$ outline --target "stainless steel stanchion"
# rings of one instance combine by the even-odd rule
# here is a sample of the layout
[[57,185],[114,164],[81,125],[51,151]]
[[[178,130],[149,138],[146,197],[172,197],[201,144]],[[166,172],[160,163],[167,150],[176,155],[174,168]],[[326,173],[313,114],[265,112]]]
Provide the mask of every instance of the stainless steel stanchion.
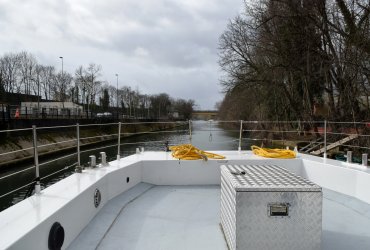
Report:
[[241,149],[242,138],[243,124],[243,120],[240,120],[240,126],[239,141],[238,150],[240,153]]
[[117,156],[117,161],[121,160],[120,159],[120,146],[121,142],[120,144],[121,130],[121,122],[119,122],[118,125],[118,141]]
[[76,124],[77,140],[77,165],[75,169],[75,172],[78,173],[82,173],[81,161],[80,160],[80,136],[79,123]]
[[327,120],[325,120],[324,123],[324,156],[323,154],[325,160],[326,158],[327,160]]
[[33,130],[33,138],[34,156],[34,162],[36,171],[35,176],[36,177],[35,180],[36,181],[35,188],[35,192],[36,194],[40,194],[41,188],[40,181],[39,166],[38,155],[37,140],[37,136],[36,125],[34,125],[32,126]]
[[189,139],[191,145],[192,143],[192,123],[190,119],[189,121]]

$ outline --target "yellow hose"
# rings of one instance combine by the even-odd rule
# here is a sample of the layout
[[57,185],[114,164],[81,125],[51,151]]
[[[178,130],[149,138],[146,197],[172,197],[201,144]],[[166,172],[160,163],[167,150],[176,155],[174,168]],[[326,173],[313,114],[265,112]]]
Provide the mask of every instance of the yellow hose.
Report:
[[294,151],[286,149],[275,149],[261,148],[257,146],[253,145],[251,148],[254,154],[265,157],[270,158],[282,158],[287,159],[292,158],[296,158],[296,154]]
[[168,148],[172,151],[172,156],[175,158],[185,160],[195,160],[199,159],[208,160],[208,158],[217,159],[224,159],[225,157],[221,155],[216,154],[207,152],[199,149],[190,144],[181,144],[183,145],[172,146]]

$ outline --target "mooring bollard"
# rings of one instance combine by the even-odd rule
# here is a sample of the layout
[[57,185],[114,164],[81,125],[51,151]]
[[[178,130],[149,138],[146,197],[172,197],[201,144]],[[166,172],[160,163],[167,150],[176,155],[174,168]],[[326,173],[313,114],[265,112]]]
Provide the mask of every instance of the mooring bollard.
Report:
[[106,153],[104,152],[100,152],[101,158],[101,166],[107,166],[108,165],[106,159]]
[[363,155],[362,153],[362,165],[364,166],[368,166],[368,154],[364,153]]
[[347,163],[352,163],[352,151],[347,151]]
[[96,166],[96,156],[95,155],[91,155],[89,156],[90,160],[90,166],[91,168],[95,168]]

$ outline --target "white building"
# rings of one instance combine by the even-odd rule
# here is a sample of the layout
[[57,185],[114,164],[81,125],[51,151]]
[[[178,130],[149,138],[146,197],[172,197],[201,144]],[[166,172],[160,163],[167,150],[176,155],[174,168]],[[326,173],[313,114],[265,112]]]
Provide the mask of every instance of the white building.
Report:
[[[21,111],[20,109],[21,114],[35,114],[39,113],[49,115],[81,115],[83,109],[81,105],[76,104],[72,102],[21,102]],[[40,108],[40,111],[38,111],[38,104]]]

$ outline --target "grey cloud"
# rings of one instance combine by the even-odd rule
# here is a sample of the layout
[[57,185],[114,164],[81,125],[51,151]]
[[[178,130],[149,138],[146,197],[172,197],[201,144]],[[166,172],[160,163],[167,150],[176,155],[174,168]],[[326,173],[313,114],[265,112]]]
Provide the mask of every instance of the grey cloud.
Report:
[[83,65],[92,61],[103,66],[105,80],[115,82],[115,73],[120,73],[120,84],[136,86],[148,93],[168,92],[171,96],[195,99],[202,108],[213,108],[215,102],[221,98],[219,92],[220,88],[218,84],[219,74],[217,62],[217,51],[218,39],[225,28],[229,19],[235,16],[242,6],[242,1],[208,0],[143,0],[139,1],[131,0],[63,0],[59,1],[41,0],[13,0],[0,3],[0,26],[2,30],[0,55],[15,49],[28,51],[35,54],[40,62],[47,64],[53,63],[56,68],[60,67],[59,56],[65,55],[65,69],[73,73],[73,69],[79,65]]

